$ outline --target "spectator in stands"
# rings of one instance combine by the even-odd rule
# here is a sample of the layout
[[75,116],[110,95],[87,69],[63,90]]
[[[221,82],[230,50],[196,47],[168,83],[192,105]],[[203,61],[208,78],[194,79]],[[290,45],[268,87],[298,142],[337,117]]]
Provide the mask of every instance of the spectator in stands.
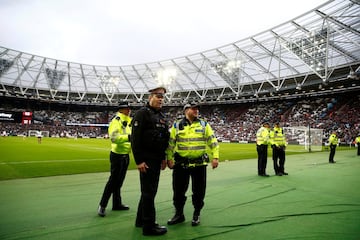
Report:
[[338,139],[336,131],[333,131],[328,140],[329,142],[330,152],[329,159],[329,163],[335,163],[334,157],[336,150],[337,145],[338,143]]
[[357,156],[360,156],[360,132],[356,138],[355,137],[355,142],[357,145]]
[[279,123],[275,123],[273,128],[270,133],[270,139],[272,150],[272,156],[275,174],[278,176],[287,175],[289,174],[284,171],[285,157],[286,139],[285,134]]
[[259,128],[256,134],[257,139],[256,140],[257,147],[258,161],[258,175],[260,176],[269,177],[269,176],[266,172],[267,159],[268,151],[268,145],[270,142],[270,130],[269,132],[270,127],[269,123],[265,122],[260,129]]
[[109,199],[112,194],[112,210],[129,210],[129,206],[123,204],[121,194],[121,188],[123,184],[126,174],[129,163],[129,154],[131,150],[130,138],[131,134],[131,121],[130,112],[131,112],[129,104],[127,102],[123,102],[119,104],[119,109],[115,117],[111,121],[109,125],[108,131],[110,138],[111,142],[110,161],[110,176],[105,186],[101,199],[98,210],[98,215],[102,217],[106,216],[105,210],[107,206]]

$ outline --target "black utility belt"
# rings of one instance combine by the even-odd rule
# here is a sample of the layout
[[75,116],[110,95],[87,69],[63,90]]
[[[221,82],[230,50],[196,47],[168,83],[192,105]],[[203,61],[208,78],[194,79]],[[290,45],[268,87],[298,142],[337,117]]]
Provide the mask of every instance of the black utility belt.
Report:
[[115,154],[119,157],[126,157],[130,155],[128,154],[121,154],[113,152],[111,153]]
[[204,154],[200,157],[192,159],[193,158],[189,158],[183,157],[176,153],[174,157],[175,161],[175,164],[179,164],[184,166],[189,165],[203,165],[205,162],[205,164],[209,162],[209,158],[207,153]]

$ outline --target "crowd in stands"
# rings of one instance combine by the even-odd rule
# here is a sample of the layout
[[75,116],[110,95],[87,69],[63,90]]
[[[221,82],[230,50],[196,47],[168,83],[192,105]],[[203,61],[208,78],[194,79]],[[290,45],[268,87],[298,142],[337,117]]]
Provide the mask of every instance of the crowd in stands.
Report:
[[[324,134],[323,139],[327,139],[330,133],[336,130],[342,143],[351,143],[360,132],[360,93],[357,93],[349,95],[338,95],[326,97],[315,97],[299,99],[294,99],[278,101],[269,101],[233,104],[213,105],[207,105],[201,106],[200,113],[202,118],[205,118],[211,125],[220,141],[245,142],[254,142],[256,138],[256,131],[265,120],[271,124],[278,122],[285,127],[303,126],[307,127],[324,129]],[[5,132],[9,135],[26,135],[30,129],[45,131],[49,131],[50,137],[107,137],[107,127],[98,125],[106,125],[116,113],[111,111],[99,112],[70,112],[72,111],[63,112],[52,110],[37,110],[33,112],[33,124],[29,125],[25,125],[12,123],[0,123],[0,129],[2,133]],[[182,107],[173,108],[165,107],[170,122],[174,121],[182,115]],[[76,124],[81,125],[88,125],[86,126],[76,126]]]

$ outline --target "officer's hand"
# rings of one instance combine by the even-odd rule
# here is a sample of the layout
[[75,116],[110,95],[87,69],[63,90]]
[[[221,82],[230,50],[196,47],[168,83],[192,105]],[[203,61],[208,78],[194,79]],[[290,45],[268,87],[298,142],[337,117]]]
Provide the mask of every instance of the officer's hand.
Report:
[[216,158],[215,157],[212,161],[212,168],[214,169],[218,167],[218,159]]
[[167,162],[167,166],[171,169],[173,169],[174,165],[174,161],[172,160],[168,160]]
[[148,168],[149,168],[145,162],[143,162],[139,164],[138,163],[137,167],[139,171],[145,173]]
[[166,160],[162,160],[161,165],[161,170],[164,170],[165,169],[167,164]]

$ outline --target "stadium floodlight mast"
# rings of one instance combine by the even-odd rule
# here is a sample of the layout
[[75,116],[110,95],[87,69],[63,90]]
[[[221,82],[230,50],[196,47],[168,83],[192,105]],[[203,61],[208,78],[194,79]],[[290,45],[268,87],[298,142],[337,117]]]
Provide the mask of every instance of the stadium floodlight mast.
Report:
[[286,47],[298,57],[304,61],[307,66],[325,82],[327,78],[327,72],[326,65],[327,67],[328,47],[328,31],[326,27],[317,31],[312,31],[307,34],[299,39],[290,40],[286,43]]
[[347,78],[356,80],[360,80],[360,65],[355,71],[351,70],[348,76],[347,77]]
[[222,78],[231,86],[237,86],[239,81],[239,77],[241,66],[242,61],[239,59],[230,59],[225,61],[214,63],[216,64],[211,64],[211,68]]
[[171,86],[175,81],[177,75],[177,71],[176,68],[165,68],[167,69],[162,69],[158,70],[154,76],[157,86],[163,86],[168,90],[166,91],[171,92]]
[[120,80],[120,77],[118,76],[112,76],[104,74],[101,75],[97,77],[100,81],[100,86],[102,90],[110,102],[117,90],[117,87]]

